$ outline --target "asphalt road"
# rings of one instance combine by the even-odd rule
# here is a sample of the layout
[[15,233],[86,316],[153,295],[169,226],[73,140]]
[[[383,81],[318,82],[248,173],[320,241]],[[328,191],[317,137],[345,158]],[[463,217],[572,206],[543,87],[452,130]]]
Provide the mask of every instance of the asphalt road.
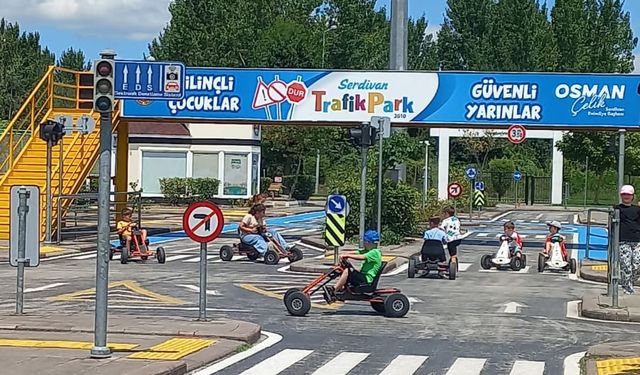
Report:
[[[495,251],[495,247],[465,242],[460,247],[461,271],[457,280],[423,279],[407,279],[406,272],[382,277],[380,286],[397,286],[413,301],[411,311],[404,319],[390,319],[375,314],[368,304],[350,303],[340,306],[327,306],[320,296],[313,299],[314,304],[308,316],[300,318],[289,317],[282,302],[282,295],[289,287],[301,287],[316,275],[289,273],[286,261],[274,267],[241,259],[223,263],[216,254],[220,245],[236,241],[232,238],[221,238],[210,245],[208,273],[208,316],[212,318],[234,318],[260,323],[265,331],[277,333],[283,337],[280,342],[223,370],[221,374],[255,373],[264,374],[310,374],[321,368],[332,373],[366,374],[391,373],[394,368],[402,374],[562,374],[563,358],[602,341],[635,339],[635,330],[624,324],[602,323],[567,318],[567,302],[577,300],[588,290],[604,290],[603,286],[573,280],[565,273],[538,273],[535,266],[537,249],[530,249],[528,267],[521,272],[480,270],[479,261],[483,254]],[[164,244],[167,252],[167,263],[162,265],[155,262],[120,264],[117,260],[110,263],[110,309],[121,313],[159,317],[163,315],[198,316],[198,245],[187,239]],[[75,311],[93,309],[91,288],[95,287],[95,256],[88,254],[43,261],[37,269],[27,269],[25,310],[69,315]],[[0,290],[0,309],[4,314],[13,311],[14,288],[8,287]],[[283,228],[285,237],[294,239],[311,234],[313,223],[297,228]],[[15,272],[7,266],[0,274],[0,282],[6,286],[15,285]],[[323,256],[318,249],[302,246],[305,257]],[[536,219],[537,212],[531,220],[549,220],[547,215]],[[515,312],[504,312],[509,305]],[[342,370],[328,369],[332,364]]]

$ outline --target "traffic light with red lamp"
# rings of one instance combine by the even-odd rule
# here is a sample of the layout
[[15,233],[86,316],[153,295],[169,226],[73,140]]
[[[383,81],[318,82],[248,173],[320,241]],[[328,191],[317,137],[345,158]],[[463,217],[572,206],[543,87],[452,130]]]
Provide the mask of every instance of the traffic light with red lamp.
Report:
[[114,79],[115,63],[113,59],[103,59],[95,60],[94,69],[94,83],[95,87],[94,96],[94,109],[98,112],[103,113],[112,112],[114,105]]
[[378,139],[379,135],[378,129],[374,127],[369,123],[363,123],[357,128],[351,128],[348,130],[349,142],[357,147],[370,147],[375,144]]

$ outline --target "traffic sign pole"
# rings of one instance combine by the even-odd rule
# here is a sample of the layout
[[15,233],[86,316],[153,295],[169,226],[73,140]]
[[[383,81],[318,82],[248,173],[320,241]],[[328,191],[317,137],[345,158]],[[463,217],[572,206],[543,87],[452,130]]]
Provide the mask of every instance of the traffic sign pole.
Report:
[[470,197],[469,202],[470,203],[469,208],[469,219],[472,219],[473,205],[473,200],[475,183],[475,179],[474,177],[471,181],[470,195],[468,196]]
[[16,314],[23,314],[24,282],[24,270],[25,264],[29,260],[25,260],[26,252],[26,221],[29,208],[26,200],[30,198],[30,193],[24,188],[19,188],[18,227],[18,256],[17,279],[16,302]]
[[206,321],[206,310],[207,302],[206,298],[207,284],[207,243],[203,241],[200,245],[200,265],[199,300],[199,321]]

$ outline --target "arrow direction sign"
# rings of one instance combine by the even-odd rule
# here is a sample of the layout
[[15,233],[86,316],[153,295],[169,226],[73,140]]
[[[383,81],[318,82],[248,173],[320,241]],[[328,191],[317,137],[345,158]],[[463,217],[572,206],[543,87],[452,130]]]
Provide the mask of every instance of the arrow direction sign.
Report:
[[114,95],[116,99],[178,100],[184,98],[185,78],[185,69],[184,64],[178,62],[160,61],[128,60],[115,60],[114,85]]
[[151,67],[152,66],[149,66],[147,72],[147,82],[150,83],[152,82],[152,75],[153,71]]
[[510,302],[500,305],[505,307],[504,308],[503,312],[513,314],[518,313],[520,312],[520,308],[524,307],[528,307],[528,306],[520,304],[516,302]]
[[127,66],[125,65],[122,72],[123,72],[123,84],[127,84],[128,80],[128,75],[129,71]]
[[330,195],[327,199],[326,212],[332,214],[345,215],[346,211],[347,201],[345,196],[341,195]]
[[141,66],[137,65],[135,73],[136,75],[136,84],[140,84],[140,78],[141,72],[140,67]]
[[342,203],[338,200],[333,200],[332,198],[332,202],[334,206],[337,210],[341,210],[342,208]]

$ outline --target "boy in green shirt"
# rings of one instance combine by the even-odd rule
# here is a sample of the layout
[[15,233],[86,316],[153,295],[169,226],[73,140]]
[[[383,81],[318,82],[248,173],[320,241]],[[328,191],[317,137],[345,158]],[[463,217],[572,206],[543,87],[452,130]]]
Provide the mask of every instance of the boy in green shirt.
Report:
[[338,297],[337,293],[342,293],[347,282],[354,287],[371,284],[375,277],[378,273],[382,264],[382,255],[380,249],[376,246],[380,239],[378,232],[373,230],[367,230],[363,236],[364,248],[360,250],[341,253],[341,259],[346,259],[363,260],[361,271],[345,269],[339,278],[334,288],[328,287],[326,291],[329,297],[334,297],[326,299],[329,301],[334,300]]

